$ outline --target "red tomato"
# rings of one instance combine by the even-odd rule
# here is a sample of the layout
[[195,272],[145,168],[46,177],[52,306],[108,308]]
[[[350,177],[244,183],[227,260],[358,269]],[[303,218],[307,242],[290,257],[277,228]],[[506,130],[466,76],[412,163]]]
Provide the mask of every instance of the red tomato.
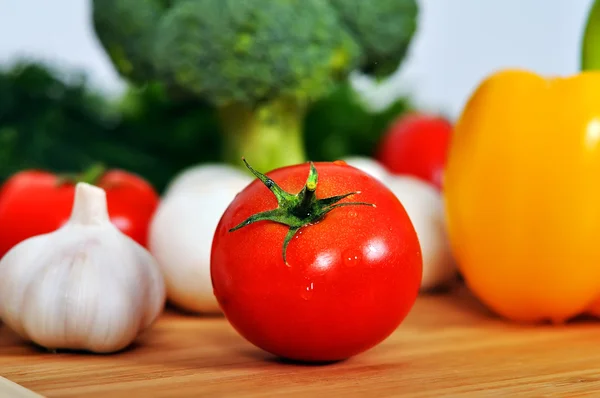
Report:
[[442,189],[443,172],[445,168],[448,150],[451,138],[453,127],[449,121],[440,116],[420,114],[414,114],[404,115],[394,122],[382,138],[375,157],[391,172],[397,174],[409,174],[431,183],[439,189]]
[[[49,172],[36,170],[25,170],[14,175],[5,182],[0,191],[0,257],[18,243],[33,236],[54,231],[65,223],[70,216],[74,198],[75,185],[71,182],[61,183],[60,177]],[[124,233],[142,245],[146,246],[148,225],[160,199],[152,186],[140,177],[122,170],[109,170],[97,180],[96,185],[105,189],[107,196],[107,203],[111,221]]]
[[[231,232],[229,230],[254,214],[279,207],[275,196],[260,179],[254,181],[236,196],[222,216],[214,235],[211,259],[211,273],[215,296],[229,322],[249,342],[279,357],[303,361],[332,361],[345,359],[373,347],[385,339],[401,324],[416,300],[422,275],[422,257],[416,232],[403,206],[391,191],[375,179],[363,172],[342,162],[314,163],[319,174],[315,194],[318,199],[359,191],[337,203],[364,202],[377,206],[348,205],[335,208],[318,220],[299,229],[286,247],[287,265],[283,259],[283,243],[290,227],[273,221],[258,221]],[[284,191],[298,193],[307,182],[309,163],[275,169],[268,174]],[[311,217],[306,212],[296,211],[296,217]]]

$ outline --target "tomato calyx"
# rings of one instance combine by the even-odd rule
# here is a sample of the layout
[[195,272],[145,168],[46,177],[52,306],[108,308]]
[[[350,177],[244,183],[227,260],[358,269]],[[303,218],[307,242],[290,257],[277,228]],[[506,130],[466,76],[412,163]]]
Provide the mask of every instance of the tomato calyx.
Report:
[[58,175],[57,185],[62,186],[60,185],[70,184],[74,185],[80,182],[84,182],[93,185],[97,185],[98,180],[106,173],[106,167],[101,163],[95,163],[86,170],[80,173],[66,173]]
[[318,181],[318,173],[313,162],[310,162],[310,170],[304,187],[298,193],[294,194],[285,191],[272,179],[252,168],[246,160],[242,158],[246,166],[276,197],[278,204],[277,208],[257,213],[251,216],[228,231],[232,232],[258,221],[270,221],[282,224],[289,227],[283,243],[282,252],[284,263],[289,266],[286,255],[288,244],[295,235],[301,228],[321,220],[326,214],[339,207],[353,205],[364,205],[376,208],[375,204],[363,202],[349,202],[337,203],[352,195],[359,194],[359,191],[323,198],[317,198],[315,193]]

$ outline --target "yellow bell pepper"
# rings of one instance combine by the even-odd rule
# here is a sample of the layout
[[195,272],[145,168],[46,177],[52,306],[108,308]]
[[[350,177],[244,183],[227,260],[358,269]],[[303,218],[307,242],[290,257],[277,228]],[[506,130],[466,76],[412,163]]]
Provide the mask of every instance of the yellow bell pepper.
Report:
[[575,76],[546,78],[524,70],[504,70],[487,77],[473,93],[456,124],[444,178],[444,193],[451,246],[460,270],[470,290],[489,308],[504,317],[519,322],[563,322],[584,313],[600,315],[600,72],[584,72]]

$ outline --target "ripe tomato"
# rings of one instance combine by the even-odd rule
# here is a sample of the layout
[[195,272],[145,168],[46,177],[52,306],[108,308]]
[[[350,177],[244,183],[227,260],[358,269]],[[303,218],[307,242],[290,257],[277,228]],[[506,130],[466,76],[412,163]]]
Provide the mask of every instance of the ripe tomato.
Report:
[[453,128],[452,124],[444,118],[439,116],[413,113],[403,116],[394,122],[382,138],[375,156],[391,172],[397,174],[409,174],[431,183],[439,189],[442,188],[443,173],[446,163],[449,145]]
[[[33,236],[54,231],[67,221],[70,215],[73,203],[75,186],[73,182],[61,182],[61,177],[47,171],[35,170],[25,170],[15,174],[5,182],[0,191],[0,258],[17,243]],[[151,185],[140,177],[122,170],[110,170],[102,173],[94,183],[106,190],[108,210],[111,220],[121,231],[142,245],[146,246],[148,225],[160,198]]]
[[[307,163],[279,168],[268,173],[269,180],[255,180],[237,195],[222,216],[214,235],[211,258],[211,274],[215,296],[228,321],[249,342],[277,356],[299,361],[332,361],[345,359],[375,346],[391,334],[405,318],[416,300],[422,276],[422,260],[419,242],[414,228],[403,206],[393,193],[380,182],[367,174],[342,162],[319,162],[311,175],[319,178],[307,177],[311,166]],[[323,216],[319,217],[319,199],[352,193]],[[270,215],[278,221],[266,220],[242,224],[246,218],[277,207],[280,214]],[[276,197],[277,186],[298,196],[280,193],[281,203]],[[296,231],[281,221],[296,225],[309,223]],[[293,235],[285,249],[284,242],[290,231]],[[313,203],[305,207],[300,203]]]

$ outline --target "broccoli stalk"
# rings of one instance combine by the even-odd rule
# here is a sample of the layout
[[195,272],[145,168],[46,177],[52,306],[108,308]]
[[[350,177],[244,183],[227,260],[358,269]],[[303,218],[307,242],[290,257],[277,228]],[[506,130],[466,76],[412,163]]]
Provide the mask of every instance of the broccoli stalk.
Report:
[[282,165],[300,163],[306,160],[302,131],[302,124],[306,107],[294,101],[278,100],[252,109],[240,104],[234,104],[220,108],[219,113],[224,139],[224,161],[238,165],[241,155],[246,154],[250,157],[254,158],[268,170]]
[[[376,12],[365,13],[365,3],[374,9],[388,3],[385,13],[397,12],[399,18],[414,19],[414,0],[381,0],[377,2],[308,0],[93,0],[93,17],[96,34],[119,73],[135,84],[159,82],[170,92],[201,99],[217,109],[225,143],[223,159],[241,167],[240,157],[246,156],[257,169],[266,170],[306,161],[302,123],[310,105],[329,94],[355,70],[370,71],[373,65],[390,59],[398,65],[412,34],[412,27],[406,28],[406,32],[393,35],[389,15],[385,21],[389,27],[385,29],[373,28],[373,40],[362,40],[369,23],[377,24],[381,14]],[[394,43],[382,47],[373,42],[383,38]],[[391,4],[410,5],[406,7],[388,6]],[[390,55],[384,51],[399,52]]]

